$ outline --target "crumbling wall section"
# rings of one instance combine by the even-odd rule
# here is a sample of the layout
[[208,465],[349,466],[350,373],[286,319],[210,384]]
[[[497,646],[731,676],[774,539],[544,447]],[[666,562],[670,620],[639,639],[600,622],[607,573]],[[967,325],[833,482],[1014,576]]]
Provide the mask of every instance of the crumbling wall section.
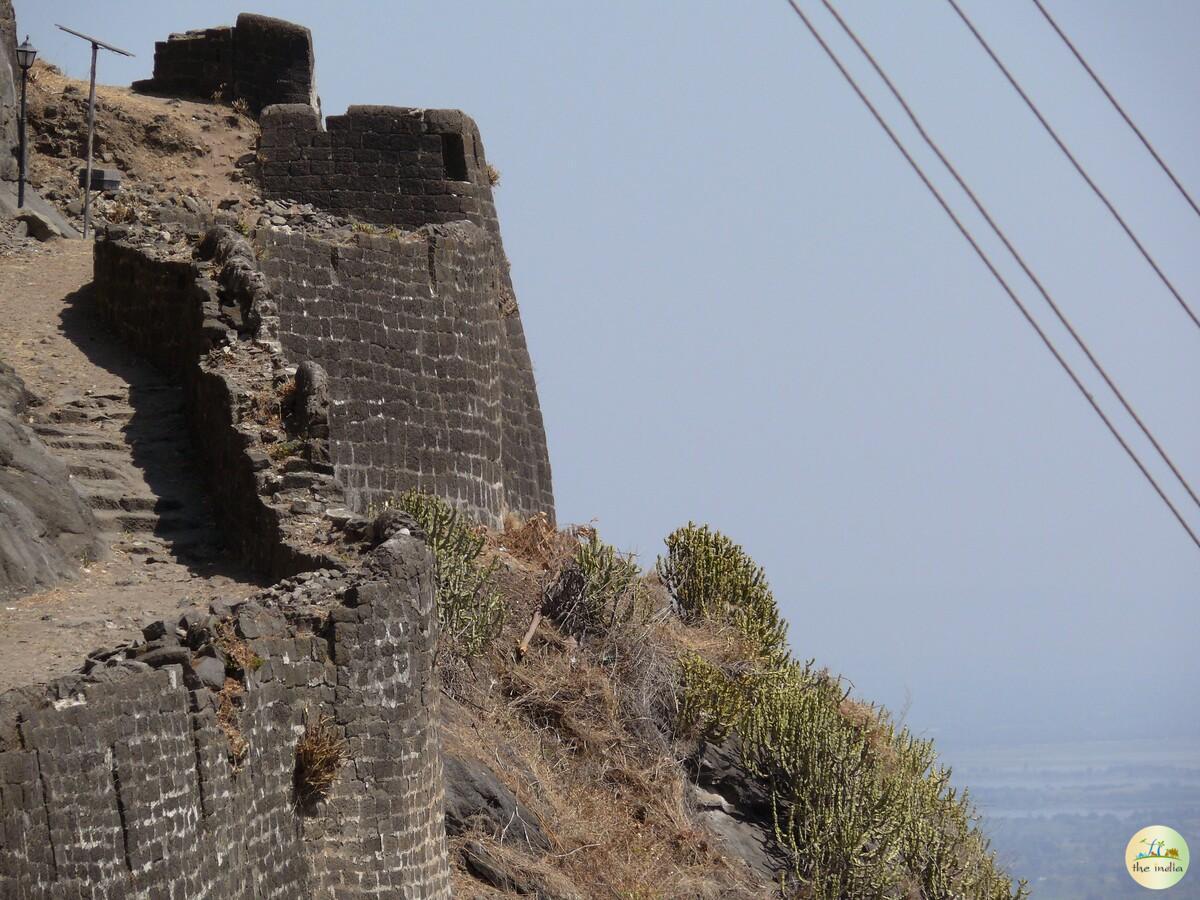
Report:
[[[441,764],[434,726],[437,698],[432,662],[437,633],[431,558],[422,540],[402,532],[385,541],[353,574],[315,573],[286,582],[239,606],[187,610],[177,623],[157,623],[146,629],[147,641],[92,654],[81,674],[38,688],[0,694],[0,896],[21,900],[82,896],[122,898],[358,898],[370,896],[449,897]],[[322,720],[346,743],[346,761],[325,800],[298,803],[296,743],[308,725]]]
[[315,88],[315,61],[310,30],[301,26],[266,16],[244,13],[239,15],[235,27],[224,26],[170,35],[166,41],[156,42],[153,78],[134,83],[135,90],[173,96],[244,100],[255,115],[271,104],[305,104],[315,110],[318,105]]
[[[280,351],[267,342],[236,341],[236,326],[250,312],[230,303],[231,297],[192,260],[162,257],[151,248],[120,239],[99,238],[94,249],[94,303],[97,314],[132,350],[177,377],[184,386],[191,429],[224,534],[232,550],[262,573],[278,578],[336,563],[336,523],[329,514],[344,507],[345,499],[328,463],[310,455],[303,441],[280,441],[277,428],[266,427],[255,419],[254,411],[269,415],[290,378],[290,366]],[[257,306],[270,309],[269,299]]]
[[206,99],[217,98],[232,99],[234,28],[227,26],[171,34],[167,40],[155,43],[153,79],[135,83],[134,87],[145,92]]
[[290,358],[315,361],[330,374],[330,456],[352,507],[362,512],[414,487],[443,497],[485,523],[498,526],[507,512],[554,514],[548,456],[532,370],[514,307],[498,302],[506,293],[506,272],[497,242],[482,227],[462,222],[388,234],[358,233],[340,241],[265,229],[257,238],[279,315],[278,337]]

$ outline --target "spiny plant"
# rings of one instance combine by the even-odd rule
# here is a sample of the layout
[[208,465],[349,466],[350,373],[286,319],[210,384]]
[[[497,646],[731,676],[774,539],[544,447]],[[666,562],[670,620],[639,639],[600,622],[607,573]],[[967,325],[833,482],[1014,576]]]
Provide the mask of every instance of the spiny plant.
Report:
[[[815,900],[845,898],[968,898],[972,900],[1012,900],[1028,896],[1024,881],[1016,886],[998,867],[966,795],[950,786],[950,770],[938,765],[932,742],[916,738],[906,729],[898,729],[885,712],[852,702],[840,679],[797,662],[785,653],[752,656],[721,666],[691,652],[680,659],[680,728],[713,741],[735,740],[745,767],[769,786],[777,841],[790,854],[792,878]],[[745,566],[736,553],[722,557]]]
[[658,558],[657,571],[663,583],[677,604],[684,619],[693,622],[706,620],[726,623],[735,627],[765,660],[780,660],[787,656],[786,623],[781,616],[762,569],[745,552],[743,548],[718,531],[690,523],[667,536],[668,555]]
[[411,490],[398,497],[398,505],[413,517],[426,535],[426,540],[435,558],[436,596],[444,645],[464,656],[474,656],[486,649],[499,635],[504,622],[505,608],[500,596],[490,585],[495,565],[483,566],[478,562],[486,541],[482,532],[443,499],[421,491]]

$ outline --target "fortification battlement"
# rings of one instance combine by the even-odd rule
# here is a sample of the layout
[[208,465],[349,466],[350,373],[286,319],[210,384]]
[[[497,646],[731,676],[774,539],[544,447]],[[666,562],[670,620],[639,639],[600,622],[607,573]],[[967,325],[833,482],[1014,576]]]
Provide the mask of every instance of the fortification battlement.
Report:
[[353,215],[368,222],[411,227],[465,220],[475,223],[499,240],[499,229],[483,142],[475,122],[462,111],[383,106],[351,106],[343,116],[330,116],[323,129],[318,112],[303,103],[269,106],[261,115],[260,172],[264,195],[277,199],[301,200],[338,214]]
[[307,28],[287,21],[257,14],[243,13],[238,16],[236,24],[170,35],[168,41],[156,42],[153,78],[133,83],[133,89],[147,93],[245,101],[252,112],[257,114],[269,104],[296,103],[319,107],[314,78],[315,62],[311,33]]

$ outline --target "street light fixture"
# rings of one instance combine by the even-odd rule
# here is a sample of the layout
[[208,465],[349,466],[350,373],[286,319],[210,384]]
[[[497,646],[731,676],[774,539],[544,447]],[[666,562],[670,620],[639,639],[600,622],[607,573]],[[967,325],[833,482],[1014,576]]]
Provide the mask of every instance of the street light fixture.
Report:
[[31,45],[27,36],[25,40],[16,50],[17,61],[22,71],[22,84],[20,126],[20,173],[18,191],[18,208],[22,208],[24,204],[25,187],[27,179],[27,148],[26,131],[27,109],[26,101],[28,73],[36,58],[37,50]]

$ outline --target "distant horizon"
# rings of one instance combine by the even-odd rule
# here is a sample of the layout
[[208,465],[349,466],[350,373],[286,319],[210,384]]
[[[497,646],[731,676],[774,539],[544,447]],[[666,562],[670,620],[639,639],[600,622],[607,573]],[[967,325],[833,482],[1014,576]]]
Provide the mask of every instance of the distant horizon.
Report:
[[[1200,556],[783,3],[740,9],[711,0],[674,6],[423,3],[385,17],[369,4],[262,1],[254,9],[311,27],[325,114],[368,103],[462,108],[479,123],[489,160],[502,172],[496,200],[545,416],[560,521],[597,521],[603,537],[652,566],[667,533],[693,519],[728,533],[762,565],[786,615],[794,654],[846,676],[858,696],[907,713],[913,730],[950,747],[1200,735],[1200,623],[1194,611]],[[914,3],[901,17],[884,0],[864,0],[843,10],[1194,482],[1200,480],[1200,430],[1193,389],[1200,380],[1200,336],[943,2]],[[963,4],[1188,298],[1200,305],[1200,223],[1030,4],[998,5],[974,0]],[[1200,192],[1200,120],[1190,91],[1200,71],[1191,36],[1200,31],[1200,5],[1046,0],[1050,9],[1194,194]],[[16,1],[19,31],[72,77],[87,77],[87,46],[53,28],[58,21],[135,51],[135,60],[101,55],[99,81],[122,85],[150,74],[155,39],[232,20],[243,7],[225,0],[187,8],[132,0],[119,17],[79,0]],[[884,92],[817,3],[806,3],[814,17],[921,159],[930,162]],[[1049,322],[1039,298],[991,240],[985,242],[1042,321]],[[1170,717],[1137,706],[1149,683],[1173,694]]]

